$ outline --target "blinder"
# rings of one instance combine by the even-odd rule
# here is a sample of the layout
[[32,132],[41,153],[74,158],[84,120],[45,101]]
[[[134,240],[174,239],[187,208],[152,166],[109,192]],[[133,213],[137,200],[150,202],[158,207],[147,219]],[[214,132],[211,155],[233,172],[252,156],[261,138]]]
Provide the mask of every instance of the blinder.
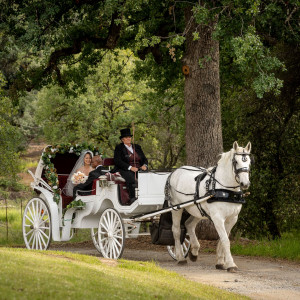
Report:
[[242,157],[242,161],[244,162],[248,161],[248,157],[250,160],[250,164],[254,163],[254,157],[253,155],[249,153],[243,152],[241,153],[237,152],[235,153],[234,153],[232,161],[233,166],[236,177],[240,177],[238,175],[243,172],[251,173],[250,172],[250,167],[244,167],[237,169],[237,162],[235,157],[237,156],[235,155],[241,155]]

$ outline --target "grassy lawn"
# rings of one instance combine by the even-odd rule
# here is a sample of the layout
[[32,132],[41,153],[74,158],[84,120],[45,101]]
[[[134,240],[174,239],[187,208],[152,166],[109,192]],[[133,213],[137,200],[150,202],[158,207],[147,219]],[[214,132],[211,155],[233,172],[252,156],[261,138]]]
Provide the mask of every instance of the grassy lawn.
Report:
[[256,256],[276,258],[291,260],[296,261],[300,261],[300,233],[295,231],[296,232],[284,233],[280,239],[274,240],[267,240],[267,239],[257,242],[246,245],[236,244],[232,245],[231,248],[232,254],[239,255]]
[[135,262],[123,260],[115,261],[100,259],[95,257],[54,251],[30,251],[23,249],[0,248],[0,281],[1,299],[126,299],[249,299],[249,298],[197,283],[189,281],[174,272],[163,270],[152,262]]

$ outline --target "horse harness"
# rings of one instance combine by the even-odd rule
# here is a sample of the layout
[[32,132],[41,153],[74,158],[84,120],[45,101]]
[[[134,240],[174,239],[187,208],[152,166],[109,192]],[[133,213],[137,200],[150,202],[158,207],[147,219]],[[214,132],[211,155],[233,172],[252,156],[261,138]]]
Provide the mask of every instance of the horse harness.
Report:
[[[212,170],[209,171],[205,170],[205,172],[195,177],[196,185],[194,199],[199,199],[199,187],[202,180],[208,175],[210,175],[209,179],[206,180],[206,196],[213,195],[215,196],[207,200],[208,203],[217,202],[224,202],[240,204],[245,204],[246,202],[242,191],[237,192],[229,190],[227,188],[237,188],[240,186],[225,186],[216,179],[215,175],[217,167],[216,165]],[[248,153],[243,152],[238,154],[238,152],[234,154],[232,161],[233,167],[235,174],[235,179],[239,184],[239,174],[243,172],[250,173],[250,168],[246,167],[241,168],[237,169],[236,155],[242,155],[242,161],[245,162],[247,161],[249,155],[251,163],[254,162],[253,156]],[[210,219],[210,218],[203,208],[202,208],[200,203],[198,203],[197,206],[202,216],[204,216]],[[222,186],[226,189],[215,189],[216,183],[220,184]],[[211,184],[211,190],[209,188]]]
[[[200,203],[195,202],[200,198],[199,193],[199,188],[201,181],[203,181],[206,176],[209,175],[209,177],[206,181],[206,192],[205,196],[213,195],[215,196],[206,201],[209,203],[216,202],[224,202],[240,204],[245,204],[246,202],[242,191],[236,192],[227,189],[232,188],[238,188],[240,185],[234,186],[225,186],[221,183],[215,178],[215,174],[217,169],[217,165],[213,169],[209,170],[202,168],[198,168],[198,170],[186,169],[192,171],[202,171],[204,172],[195,177],[196,184],[195,193],[193,194],[186,194],[182,192],[175,190],[177,192],[184,195],[194,195],[195,204],[196,204],[202,216],[210,219],[209,215],[205,211],[202,207]],[[246,167],[240,168],[237,169],[237,165],[236,156],[241,154],[242,158],[242,162],[247,162],[249,155],[251,163],[254,162],[253,156],[249,153],[243,152],[235,152],[232,161],[233,168],[235,173],[235,178],[238,184],[239,182],[239,174],[243,172],[250,173],[250,168]],[[170,183],[171,173],[167,180],[165,188],[166,201],[170,199],[169,189]],[[218,183],[226,189],[215,189],[216,183]]]

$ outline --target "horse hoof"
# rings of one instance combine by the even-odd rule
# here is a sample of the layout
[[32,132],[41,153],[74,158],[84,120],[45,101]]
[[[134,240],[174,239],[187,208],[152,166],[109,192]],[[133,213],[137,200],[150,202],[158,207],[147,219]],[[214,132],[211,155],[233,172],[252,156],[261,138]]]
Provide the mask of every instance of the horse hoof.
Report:
[[216,269],[222,270],[226,270],[225,266],[223,265],[225,264],[217,264],[216,267]]
[[182,261],[178,261],[177,264],[179,265],[183,265],[187,264],[187,260],[180,260]]
[[232,273],[236,273],[238,269],[237,267],[229,267],[231,268],[227,268],[227,271]]
[[190,260],[194,262],[197,261],[198,256],[193,255],[190,250],[188,254]]

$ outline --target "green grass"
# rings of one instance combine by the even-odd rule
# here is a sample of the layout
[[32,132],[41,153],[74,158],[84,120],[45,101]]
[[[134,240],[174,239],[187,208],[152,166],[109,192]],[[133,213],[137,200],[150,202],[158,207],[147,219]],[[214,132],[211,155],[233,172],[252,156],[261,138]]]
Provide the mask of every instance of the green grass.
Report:
[[123,260],[116,261],[106,260],[99,260],[99,258],[83,255],[52,251],[30,251],[23,249],[0,248],[0,281],[1,299],[108,299],[250,299],[215,288],[190,281],[175,273],[160,268],[152,262],[134,262]]
[[276,240],[262,240],[256,243],[252,243],[247,245],[235,244],[231,246],[231,250],[232,254],[239,255],[255,256],[276,258],[280,259],[284,259],[296,261],[300,261],[300,232],[291,232],[283,234],[281,238]]
[[0,245],[19,245],[23,244],[22,229],[21,222],[22,224],[21,217],[21,210],[16,208],[8,208],[7,218],[8,220],[8,237],[7,239],[6,217],[6,212],[5,207],[1,207],[0,210]]
[[[8,236],[7,238],[6,217],[6,212],[5,207],[1,206],[0,209],[0,245],[11,246],[19,246],[24,245],[23,237],[22,232],[22,225],[21,212],[20,207],[8,208],[8,213],[7,217],[8,221]],[[91,240],[90,229],[81,229],[76,231],[73,237],[69,242],[80,242],[84,241]],[[12,206],[12,205],[16,206],[16,202],[10,201],[7,203]],[[1,205],[5,205],[2,202]],[[25,205],[23,202],[23,208]]]
[[29,158],[25,158],[27,159],[21,159],[20,164],[20,168],[22,172],[27,172],[28,169],[32,168],[36,168],[38,164],[39,161],[37,160],[33,160]]

